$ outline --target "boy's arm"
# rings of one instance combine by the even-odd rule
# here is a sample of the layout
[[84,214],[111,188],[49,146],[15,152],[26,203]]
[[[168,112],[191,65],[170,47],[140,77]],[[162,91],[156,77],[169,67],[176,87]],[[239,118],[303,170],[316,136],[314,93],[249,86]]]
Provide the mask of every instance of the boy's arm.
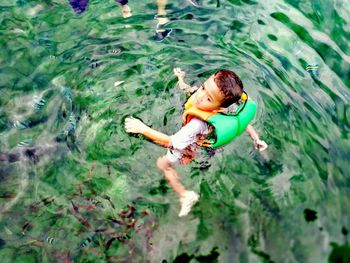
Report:
[[254,148],[259,150],[260,151],[264,151],[268,146],[265,141],[261,140],[260,140],[259,136],[255,130],[251,125],[248,125],[246,129],[247,132],[252,139],[254,144]]
[[171,144],[170,137],[167,135],[161,132],[155,130],[146,125],[140,120],[132,117],[129,117],[125,119],[125,128],[128,133],[132,133],[141,134],[151,140],[155,143],[161,146],[168,148],[172,146]]
[[191,93],[198,89],[198,87],[194,86],[192,87],[186,83],[185,82],[184,78],[186,73],[179,68],[174,68],[174,76],[175,74],[178,78],[178,81],[180,89],[183,90],[187,93]]

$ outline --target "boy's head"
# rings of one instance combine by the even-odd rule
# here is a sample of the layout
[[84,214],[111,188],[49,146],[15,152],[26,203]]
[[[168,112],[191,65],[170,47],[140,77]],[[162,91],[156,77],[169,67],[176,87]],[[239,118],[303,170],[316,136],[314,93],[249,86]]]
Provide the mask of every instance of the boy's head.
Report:
[[210,111],[219,111],[222,109],[227,107],[236,102],[241,98],[243,91],[243,86],[242,82],[238,76],[234,72],[227,70],[220,70],[208,78],[200,88],[193,94],[195,99],[195,106],[201,110]]
[[214,74],[214,81],[222,94],[224,95],[224,99],[221,104],[222,105],[220,106],[225,108],[238,101],[239,101],[242,95],[243,91],[243,84],[240,78],[233,72],[229,70],[220,70]]

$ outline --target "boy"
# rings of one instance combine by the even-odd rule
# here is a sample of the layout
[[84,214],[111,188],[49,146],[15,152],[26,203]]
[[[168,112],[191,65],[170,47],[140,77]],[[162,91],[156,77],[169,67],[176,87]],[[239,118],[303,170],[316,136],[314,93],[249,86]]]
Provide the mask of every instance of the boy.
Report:
[[[132,117],[126,118],[125,123],[126,131],[130,133],[138,133],[143,135],[154,142],[169,149],[166,155],[157,159],[157,167],[163,172],[168,182],[175,192],[179,195],[181,206],[179,217],[186,216],[189,212],[194,204],[198,201],[199,195],[193,191],[187,191],[184,186],[180,183],[174,164],[187,164],[193,159],[200,146],[208,147],[221,146],[233,140],[235,136],[234,133],[238,136],[237,127],[232,127],[232,125],[223,125],[227,128],[222,128],[222,118],[231,118],[237,126],[241,126],[241,130],[245,129],[253,140],[255,148],[261,151],[266,149],[267,145],[264,141],[260,140],[258,135],[252,126],[248,124],[255,114],[255,102],[249,101],[250,105],[253,105],[254,109],[250,119],[237,121],[238,116],[247,116],[247,111],[249,107],[245,108],[247,101],[247,95],[243,90],[243,85],[240,79],[234,72],[227,70],[220,70],[208,78],[200,88],[193,88],[186,84],[184,80],[185,74],[181,69],[175,68],[174,73],[178,78],[180,88],[188,92],[196,90],[191,96],[185,105],[185,112],[183,116],[183,121],[184,125],[176,134],[169,136],[150,128],[141,121]],[[221,113],[226,113],[229,106],[242,100],[244,101],[238,113],[233,118]],[[218,116],[220,121],[217,124],[209,119],[213,116]],[[215,142],[206,140],[212,136],[214,131],[216,137]],[[223,142],[218,146],[217,141]]]

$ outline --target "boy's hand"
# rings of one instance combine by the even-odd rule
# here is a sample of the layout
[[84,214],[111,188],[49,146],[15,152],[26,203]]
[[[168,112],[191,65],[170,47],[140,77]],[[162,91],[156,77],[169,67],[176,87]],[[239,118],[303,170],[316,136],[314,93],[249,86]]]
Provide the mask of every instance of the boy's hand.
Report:
[[175,74],[178,78],[178,82],[180,89],[186,92],[187,93],[192,93],[198,89],[198,87],[194,86],[192,87],[189,85],[185,83],[184,78],[186,74],[184,71],[179,68],[174,68],[174,76]]
[[254,147],[255,149],[260,151],[264,151],[268,146],[265,141],[261,140],[254,140]]
[[138,133],[142,134],[150,128],[146,125],[140,120],[133,117],[129,117],[125,119],[125,128],[126,132],[131,133]]
[[184,71],[179,68],[174,68],[174,75],[178,77],[180,79],[184,79],[184,78],[186,74]]

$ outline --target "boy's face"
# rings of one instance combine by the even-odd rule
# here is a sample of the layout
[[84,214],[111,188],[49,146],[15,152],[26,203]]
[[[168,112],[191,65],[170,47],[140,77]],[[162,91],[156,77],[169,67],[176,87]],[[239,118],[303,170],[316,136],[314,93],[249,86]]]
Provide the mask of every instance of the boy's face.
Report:
[[220,111],[224,108],[221,108],[221,104],[224,98],[223,94],[221,92],[217,86],[214,80],[214,75],[213,75],[207,79],[204,83],[192,96],[194,99],[194,106],[195,106],[199,109],[205,111]]

